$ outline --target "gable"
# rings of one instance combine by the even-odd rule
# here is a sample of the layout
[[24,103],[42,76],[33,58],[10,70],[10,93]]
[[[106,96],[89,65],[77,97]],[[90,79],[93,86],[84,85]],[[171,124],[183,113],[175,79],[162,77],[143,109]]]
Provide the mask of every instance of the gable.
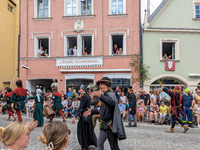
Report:
[[[151,28],[194,28],[199,29],[200,27],[200,20],[192,19],[194,18],[193,9],[194,8],[193,4],[193,0],[163,0],[163,1],[161,4],[160,8],[158,7],[159,10],[156,11],[158,12],[151,14],[155,16],[152,16],[148,19],[149,23],[150,23],[148,27]],[[200,2],[200,0],[195,0],[195,2]]]

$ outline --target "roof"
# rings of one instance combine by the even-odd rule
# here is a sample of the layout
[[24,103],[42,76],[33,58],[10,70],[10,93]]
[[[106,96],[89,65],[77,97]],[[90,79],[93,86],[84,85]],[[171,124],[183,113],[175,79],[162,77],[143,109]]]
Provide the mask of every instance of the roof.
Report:
[[159,13],[170,0],[163,0],[153,13],[151,15],[148,19],[148,23],[150,23]]

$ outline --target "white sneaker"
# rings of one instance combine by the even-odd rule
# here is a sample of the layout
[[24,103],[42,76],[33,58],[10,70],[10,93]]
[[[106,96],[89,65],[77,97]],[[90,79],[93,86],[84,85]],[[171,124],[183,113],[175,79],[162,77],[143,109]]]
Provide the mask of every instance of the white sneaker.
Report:
[[200,125],[198,125],[198,128],[200,128]]

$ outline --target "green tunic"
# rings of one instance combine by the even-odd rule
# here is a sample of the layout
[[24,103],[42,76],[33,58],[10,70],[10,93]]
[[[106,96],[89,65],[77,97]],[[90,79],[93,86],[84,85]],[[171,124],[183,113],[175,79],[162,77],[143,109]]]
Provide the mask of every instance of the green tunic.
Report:
[[18,102],[17,106],[18,104],[18,109],[16,110],[23,110],[25,106],[25,102],[23,101],[25,100],[27,96],[25,95],[26,96],[22,96],[16,95],[14,92],[11,98],[13,100]]
[[6,96],[5,98],[7,102],[7,104],[9,104],[13,103],[13,100],[9,97]]
[[40,102],[38,101],[38,97],[36,96],[32,96],[34,97],[29,97],[29,99],[35,99],[35,106],[36,104],[35,110],[33,116],[34,119],[38,121],[38,125],[43,125],[44,120],[43,119],[43,101],[44,103],[43,98],[44,100],[43,96],[40,96]]
[[61,103],[61,97],[58,97],[53,94],[52,97],[52,98],[54,101],[54,105],[52,107],[53,110],[56,110],[64,108],[63,107]]

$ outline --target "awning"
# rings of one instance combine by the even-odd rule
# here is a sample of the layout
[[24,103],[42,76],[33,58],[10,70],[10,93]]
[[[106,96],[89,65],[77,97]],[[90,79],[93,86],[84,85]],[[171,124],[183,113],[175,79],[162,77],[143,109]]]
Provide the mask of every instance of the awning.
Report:
[[131,69],[79,69],[77,70],[60,70],[60,72],[131,72]]

